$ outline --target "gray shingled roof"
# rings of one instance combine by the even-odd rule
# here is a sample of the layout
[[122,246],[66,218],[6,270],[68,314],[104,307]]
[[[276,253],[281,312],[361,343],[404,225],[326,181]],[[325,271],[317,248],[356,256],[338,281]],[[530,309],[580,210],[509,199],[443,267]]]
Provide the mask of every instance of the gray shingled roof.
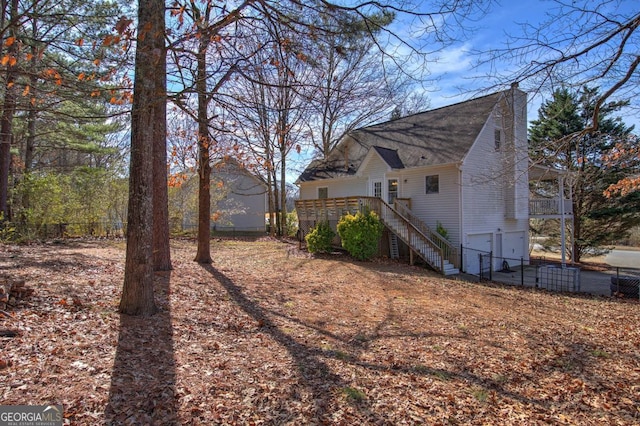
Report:
[[358,129],[349,133],[329,154],[327,158],[312,161],[299,178],[299,182],[355,175],[361,163],[369,151],[374,148],[391,168],[408,168],[433,165],[456,163],[461,161],[472,146],[487,120],[491,112],[504,92],[499,92],[490,95],[371,126]]
[[400,158],[397,150],[394,150],[377,146],[372,147],[384,161],[393,169],[399,169],[404,168],[404,164]]

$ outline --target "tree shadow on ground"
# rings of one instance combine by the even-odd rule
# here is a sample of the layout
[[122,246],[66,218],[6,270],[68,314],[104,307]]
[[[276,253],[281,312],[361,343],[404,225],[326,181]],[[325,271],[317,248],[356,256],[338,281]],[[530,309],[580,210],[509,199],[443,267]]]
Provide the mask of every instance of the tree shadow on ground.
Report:
[[[297,340],[280,329],[269,316],[269,311],[247,297],[240,288],[228,277],[210,265],[201,265],[217,281],[225,288],[231,298],[242,310],[253,318],[261,327],[264,333],[269,335],[275,341],[286,349],[298,371],[301,384],[311,392],[311,399],[314,404],[312,417],[317,421],[331,423],[331,417],[332,413],[330,409],[337,391],[349,388],[349,384],[340,376],[331,371],[330,366],[320,358],[327,356],[326,352]],[[365,414],[372,423],[383,423],[383,419],[379,418],[371,412],[365,401],[360,401],[357,405],[358,409]]]
[[105,424],[110,425],[130,424],[141,425],[145,424],[170,425],[177,424],[176,383],[176,367],[169,297],[170,273],[158,273],[155,277],[155,294],[159,312],[151,317],[135,317],[121,314],[117,349],[111,379],[108,404],[105,410]]

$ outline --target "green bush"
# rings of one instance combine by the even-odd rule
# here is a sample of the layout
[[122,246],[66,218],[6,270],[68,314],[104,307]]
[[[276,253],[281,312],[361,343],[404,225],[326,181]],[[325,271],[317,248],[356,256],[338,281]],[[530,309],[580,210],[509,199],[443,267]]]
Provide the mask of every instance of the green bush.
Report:
[[342,241],[342,246],[355,258],[359,260],[368,260],[376,254],[379,240],[381,236],[384,227],[376,213],[372,211],[365,213],[359,212],[354,215],[348,214],[342,217],[337,226],[338,233]]
[[449,241],[449,235],[448,230],[444,227],[442,223],[438,221],[437,223],[436,232],[446,240]]
[[305,237],[305,238],[309,252],[314,253],[326,253],[331,251],[332,247],[332,241],[335,235],[328,222],[319,222]]
[[298,227],[299,225],[298,220],[297,213],[294,209],[293,211],[287,213],[286,220],[286,232],[287,236],[291,237],[295,237],[298,231]]
[[0,243],[7,243],[15,240],[16,234],[16,230],[14,226],[10,223],[4,220],[4,214],[0,211]]

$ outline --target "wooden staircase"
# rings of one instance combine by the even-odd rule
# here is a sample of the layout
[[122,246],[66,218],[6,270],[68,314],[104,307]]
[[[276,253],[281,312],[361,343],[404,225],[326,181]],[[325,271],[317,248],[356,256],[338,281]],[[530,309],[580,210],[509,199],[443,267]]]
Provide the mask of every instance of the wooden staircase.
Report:
[[390,231],[389,235],[390,257],[392,259],[397,259],[400,257],[399,252],[398,239],[396,234]]
[[427,263],[431,267],[444,275],[451,275],[458,274],[460,271],[450,260],[455,251],[451,244],[438,234],[431,231],[421,220],[416,217],[405,207],[398,204],[394,208],[381,200],[380,213],[380,217],[385,226],[398,238],[408,245],[410,249]]
[[355,213],[359,211],[372,210],[376,212],[385,226],[389,229],[392,236],[390,238],[391,256],[399,256],[397,249],[397,239],[403,241],[410,249],[415,254],[421,258],[433,269],[445,275],[450,275],[459,273],[458,265],[459,259],[458,251],[445,239],[436,232],[434,232],[406,207],[398,203],[393,207],[376,197],[356,196],[340,198],[301,200],[296,200],[296,207],[301,235],[306,235],[319,221],[328,221],[335,224],[346,213]]

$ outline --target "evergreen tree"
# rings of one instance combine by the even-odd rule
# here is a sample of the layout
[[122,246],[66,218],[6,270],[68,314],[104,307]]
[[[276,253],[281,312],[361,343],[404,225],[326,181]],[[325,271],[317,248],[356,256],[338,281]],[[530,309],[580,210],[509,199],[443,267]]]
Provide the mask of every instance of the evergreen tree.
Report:
[[623,164],[608,160],[614,157],[613,153],[621,146],[630,143],[632,127],[626,127],[621,118],[612,116],[628,103],[624,102],[612,102],[602,105],[598,115],[598,132],[585,132],[592,124],[594,110],[599,94],[597,88],[584,87],[579,93],[572,93],[565,88],[554,91],[553,98],[540,107],[538,120],[533,121],[529,132],[530,146],[530,156],[536,163],[565,169],[570,172],[569,184],[573,194],[574,259],[579,260],[583,254],[613,243],[626,236],[632,227],[640,223],[640,194],[636,192],[614,199],[605,197],[605,191],[610,185],[623,179],[638,168],[629,167],[628,161]]

